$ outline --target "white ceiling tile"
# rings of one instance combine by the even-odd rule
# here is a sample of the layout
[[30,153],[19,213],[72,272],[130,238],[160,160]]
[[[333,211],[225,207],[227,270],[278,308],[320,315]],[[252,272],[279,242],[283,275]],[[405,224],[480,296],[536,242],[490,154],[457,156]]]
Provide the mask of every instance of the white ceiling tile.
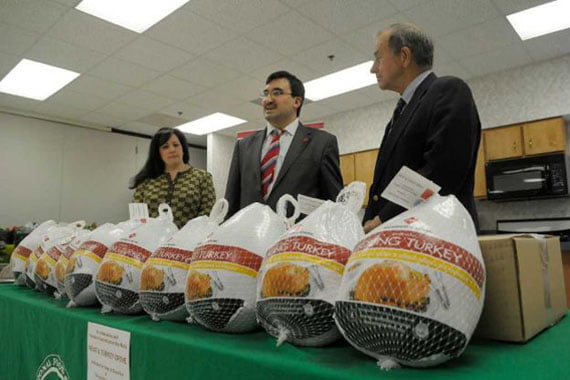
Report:
[[375,22],[367,26],[351,32],[340,35],[339,37],[361,52],[368,55],[372,59],[374,50],[376,49],[377,37],[378,32],[387,28],[392,24],[404,22],[408,22],[409,18],[401,13],[399,13],[394,16]]
[[448,35],[440,38],[437,41],[453,58],[460,59],[488,51],[496,50],[501,47],[510,45],[520,40],[508,22],[504,17],[499,17]]
[[146,109],[150,111],[158,110],[164,108],[169,105],[175,103],[175,101],[152,93],[144,90],[137,89],[126,94],[115,100],[118,102]]
[[185,80],[168,75],[164,75],[153,80],[144,85],[143,88],[144,89],[167,98],[178,100],[180,101],[204,91],[206,88],[202,86],[189,82]]
[[218,0],[214,1],[208,0],[193,0],[185,5],[184,9],[204,17],[219,24],[240,32],[246,32],[256,27],[267,23],[271,20],[285,13],[290,11],[290,8],[277,0],[249,0],[245,1],[225,0]]
[[21,58],[15,55],[7,54],[0,52],[0,80],[17,65]]
[[92,94],[78,92],[68,87],[65,87],[49,98],[50,103],[57,103],[61,105],[67,105],[79,110],[89,111],[93,111],[108,104],[110,101],[109,99]]
[[522,42],[530,56],[536,61],[540,61],[549,59],[566,54],[570,53],[570,30],[566,29],[558,32],[524,41]]
[[496,8],[489,0],[430,0],[419,6],[409,9],[404,13],[414,22],[434,38],[439,37],[494,18],[500,16],[500,12]]
[[78,5],[81,0],[50,0],[58,3],[72,8]]
[[103,112],[92,112],[87,114],[80,117],[80,120],[93,124],[97,126],[114,127],[118,127],[126,122],[128,120],[115,117],[107,113]]
[[140,36],[135,40],[116,53],[115,56],[142,66],[148,68],[165,72],[181,65],[195,57],[190,53],[144,36]]
[[276,21],[270,23],[253,30],[245,36],[250,39],[277,51],[281,54],[286,55],[293,54],[305,50],[322,42],[332,39],[334,35],[325,29],[317,25],[312,21],[300,15],[296,12],[291,12],[284,15]]
[[195,55],[198,55],[219,45],[233,38],[234,33],[227,29],[204,18],[189,12],[178,10],[167,17],[145,32],[147,36],[180,48],[185,50]]
[[69,84],[66,88],[81,93],[91,94],[103,98],[110,99],[114,99],[132,90],[132,87],[126,86],[121,84],[110,82],[87,74],[83,74]]
[[118,127],[120,129],[126,131],[138,133],[150,136],[152,136],[156,133],[159,128],[158,127],[139,122],[135,121],[131,121],[123,124]]
[[17,96],[15,96],[3,93],[0,93],[0,107],[4,107],[17,110],[23,110],[28,111],[32,110],[37,107],[42,103],[39,101]]
[[122,103],[114,102],[100,108],[96,112],[101,114],[105,114],[117,119],[128,120],[135,120],[153,112],[154,111],[134,106],[129,105]]
[[150,81],[160,75],[160,71],[153,70],[131,63],[111,57],[99,64],[89,72],[90,75],[122,84],[138,87]]
[[260,80],[263,85],[270,74],[277,71],[287,71],[296,76],[303,82],[319,77],[321,73],[291,59],[283,59],[265,66],[261,67],[249,72],[249,75]]
[[395,15],[399,11],[387,0],[359,0],[356,4],[352,1],[340,0],[321,0],[317,1],[313,0],[298,10],[300,14],[314,21],[325,28],[334,33],[341,34],[364,26],[376,21]]
[[553,1],[551,0],[492,0],[505,16],[514,13],[533,7],[546,3]]
[[[233,107],[243,102],[243,99],[233,96],[226,91],[227,87],[225,85],[207,90],[197,95],[188,98],[187,101],[191,103],[199,106],[204,109],[213,110],[214,108],[217,113],[222,108]],[[255,93],[251,95],[253,99],[256,96]]]
[[359,94],[365,96],[368,100],[369,104],[378,103],[390,100],[394,100],[396,102],[400,95],[397,93],[392,91],[382,90],[376,85],[372,85],[359,90],[358,91]]
[[216,108],[216,105],[211,105],[208,107],[202,107],[198,105],[186,101],[184,102],[180,102],[169,106],[161,110],[160,112],[171,116],[176,117],[182,118],[189,121],[197,119],[208,115],[215,112],[219,112],[220,110]]
[[[370,59],[370,55],[362,53],[344,42],[338,38],[327,42],[306,50],[291,57],[292,60],[297,61],[312,69],[316,70],[321,76],[347,68],[364,62]],[[332,55],[332,60],[328,57]]]
[[264,81],[254,78],[245,76],[229,82],[228,82],[222,86],[218,87],[219,91],[223,91],[224,95],[238,100],[245,101],[249,101],[258,98],[265,85]]
[[433,66],[434,73],[438,76],[454,76],[466,80],[471,78],[475,75],[463,65],[456,61],[450,61],[439,63]]
[[302,122],[306,123],[314,121],[320,121],[323,117],[337,113],[337,111],[333,109],[320,104],[317,102],[315,103],[311,103],[303,105],[301,112],[300,118]]
[[111,54],[138,36],[138,34],[103,20],[79,11],[73,9],[66,13],[61,19],[48,33],[49,36],[107,54]]
[[243,37],[241,37],[214,49],[203,56],[206,58],[212,60],[229,67],[243,72],[247,72],[279,60],[283,57],[273,50],[259,44],[251,41]]
[[43,33],[53,26],[68,9],[68,8],[60,4],[43,0],[2,0],[0,3],[0,21],[14,25],[34,32]]
[[4,23],[0,23],[0,51],[9,54],[22,54],[30,47],[34,44],[39,37],[38,33],[30,32],[12,25],[9,25]]
[[251,103],[246,101],[234,107],[228,108],[221,111],[230,115],[252,122],[256,122],[263,123],[264,118],[263,117],[262,107],[259,105]]
[[358,108],[371,104],[376,102],[376,99],[372,100],[368,97],[358,91],[353,91],[348,93],[343,94],[319,101],[318,104],[329,108],[333,109],[338,112],[341,112]]
[[85,110],[75,108],[69,105],[59,103],[51,102],[49,98],[47,101],[42,102],[42,104],[36,108],[35,108],[34,112],[39,113],[37,114],[45,115],[62,119],[67,119],[69,120],[76,119],[83,115],[87,113]]
[[496,72],[509,68],[526,65],[532,63],[532,59],[525,50],[521,42],[519,42],[508,46],[504,47],[460,60],[460,63],[473,73],[478,76]]
[[30,59],[81,73],[86,71],[105,59],[107,55],[82,47],[77,46],[66,42],[48,37],[43,37],[32,47],[27,51],[25,56]]
[[280,0],[280,2],[288,6],[292,9],[299,9],[300,7],[313,0]]
[[243,75],[238,71],[225,66],[210,60],[201,57],[184,65],[177,69],[173,70],[170,74],[178,78],[184,79],[192,83],[195,83],[205,87],[213,87]]
[[398,10],[403,11],[425,3],[425,0],[390,0],[393,6],[397,8]]

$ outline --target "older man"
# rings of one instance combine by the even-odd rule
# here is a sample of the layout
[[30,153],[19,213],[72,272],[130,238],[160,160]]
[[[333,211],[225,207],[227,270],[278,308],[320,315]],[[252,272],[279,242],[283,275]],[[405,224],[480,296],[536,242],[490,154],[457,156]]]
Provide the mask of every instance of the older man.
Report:
[[438,77],[431,71],[433,59],[433,44],[430,37],[413,24],[396,24],[378,33],[374,63],[370,71],[376,75],[380,89],[394,91],[401,95],[392,118],[385,130],[375,167],[373,184],[370,189],[369,202],[364,218],[364,228],[367,232],[405,210],[399,206],[379,196],[402,166],[407,166],[441,186],[441,195],[454,194],[469,212],[478,227],[478,220],[473,195],[475,165],[481,130],[478,113],[470,90],[466,83],[455,77]]

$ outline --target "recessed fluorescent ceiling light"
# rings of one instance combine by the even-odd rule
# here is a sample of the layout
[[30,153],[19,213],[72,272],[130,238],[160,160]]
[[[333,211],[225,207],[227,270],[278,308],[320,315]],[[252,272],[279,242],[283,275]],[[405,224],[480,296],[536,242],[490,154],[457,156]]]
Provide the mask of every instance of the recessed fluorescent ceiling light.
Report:
[[79,10],[136,32],[142,33],[156,23],[164,18],[190,0],[84,0],[75,7]]
[[181,125],[176,127],[177,128],[184,132],[196,135],[203,135],[227,128],[247,122],[248,121],[242,119],[218,112],[190,122]]
[[557,0],[519,12],[507,16],[508,20],[511,24],[522,40],[525,40],[562,30],[570,27],[570,0]]
[[38,100],[44,100],[46,99],[79,76],[80,74],[72,71],[26,59],[22,59],[0,82],[0,92]]
[[369,61],[357,65],[310,81],[305,84],[306,98],[315,101],[324,99],[371,85],[377,82],[376,77],[369,72],[374,61]]

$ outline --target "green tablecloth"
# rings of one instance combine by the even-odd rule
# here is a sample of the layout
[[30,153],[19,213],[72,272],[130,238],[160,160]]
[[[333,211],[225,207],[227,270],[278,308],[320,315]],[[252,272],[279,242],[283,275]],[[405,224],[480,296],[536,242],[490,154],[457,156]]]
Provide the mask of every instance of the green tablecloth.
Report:
[[87,353],[86,344],[87,322],[93,322],[131,332],[131,379],[204,379],[211,380],[224,378],[247,379],[283,379],[292,380],[341,379],[418,378],[525,379],[570,379],[570,318],[565,318],[557,325],[544,332],[525,345],[473,340],[461,357],[431,369],[415,369],[405,368],[383,373],[373,359],[360,353],[344,342],[323,348],[303,348],[285,344],[277,349],[274,339],[261,331],[242,335],[230,335],[208,332],[198,327],[182,323],[154,322],[147,316],[102,315],[99,308],[65,308],[66,301],[53,299],[37,292],[10,284],[1,284],[0,289],[0,380],[16,380],[35,379],[37,369],[48,354],[58,354],[63,361],[71,380],[85,379],[87,375]]

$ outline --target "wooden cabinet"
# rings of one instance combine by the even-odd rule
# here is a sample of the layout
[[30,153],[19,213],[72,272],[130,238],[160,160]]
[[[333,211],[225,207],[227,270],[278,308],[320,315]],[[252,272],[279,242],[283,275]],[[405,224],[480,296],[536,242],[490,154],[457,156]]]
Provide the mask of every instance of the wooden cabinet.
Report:
[[565,150],[566,133],[565,132],[565,123],[563,118],[554,118],[523,124],[522,129],[523,133],[524,149],[525,155],[531,155],[547,153],[561,151]]
[[378,150],[374,150],[364,151],[340,156],[340,167],[343,178],[344,185],[346,185],[353,181],[361,181],[367,184],[364,205],[365,207],[368,203],[368,193],[373,180],[374,171]]
[[354,154],[348,154],[340,156],[340,168],[343,179],[343,185],[345,186],[355,180],[355,171],[354,158]]
[[494,160],[519,157],[523,156],[523,149],[521,125],[512,125],[514,126],[504,127],[493,129],[485,130],[483,135],[484,139],[484,151],[486,160]]
[[485,166],[486,161],[485,158],[484,142],[482,138],[478,151],[476,165],[475,169],[474,188],[474,197],[480,199],[485,199],[487,195],[486,177]]

